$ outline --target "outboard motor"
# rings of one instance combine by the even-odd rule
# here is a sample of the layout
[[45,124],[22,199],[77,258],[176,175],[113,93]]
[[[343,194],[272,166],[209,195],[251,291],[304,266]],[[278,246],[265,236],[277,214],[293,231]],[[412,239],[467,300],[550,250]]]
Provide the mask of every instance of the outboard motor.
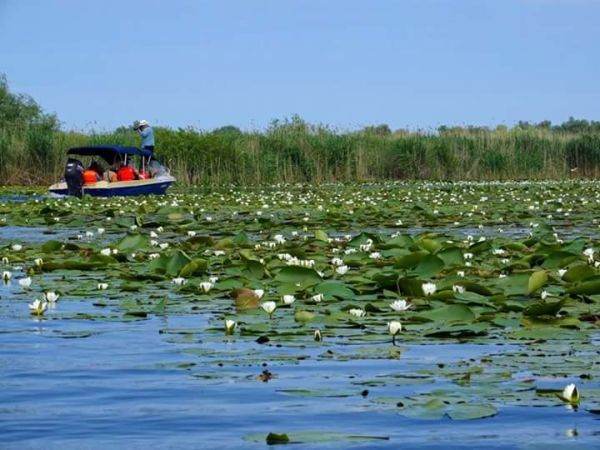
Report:
[[83,165],[80,161],[75,159],[69,158],[66,165],[65,170],[64,176],[67,186],[69,195],[78,197],[82,197],[83,177],[83,173],[84,169]]

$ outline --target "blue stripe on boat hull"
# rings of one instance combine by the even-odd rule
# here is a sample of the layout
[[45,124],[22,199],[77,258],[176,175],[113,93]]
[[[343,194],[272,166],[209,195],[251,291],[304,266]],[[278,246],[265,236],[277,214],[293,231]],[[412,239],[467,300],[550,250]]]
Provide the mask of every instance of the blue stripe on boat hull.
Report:
[[[84,188],[84,195],[88,195],[96,197],[130,196],[153,195],[163,195],[173,182],[171,181],[163,181],[165,182],[143,185],[139,185],[109,188]],[[68,189],[50,189],[50,192],[59,195],[68,195]]]

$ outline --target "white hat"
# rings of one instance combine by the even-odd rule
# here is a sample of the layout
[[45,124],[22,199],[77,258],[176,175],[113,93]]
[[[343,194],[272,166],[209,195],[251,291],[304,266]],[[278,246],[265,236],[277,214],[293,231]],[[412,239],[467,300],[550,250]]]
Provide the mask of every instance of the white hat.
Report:
[[143,119],[139,121],[139,126],[149,126],[149,124],[145,119],[144,121]]

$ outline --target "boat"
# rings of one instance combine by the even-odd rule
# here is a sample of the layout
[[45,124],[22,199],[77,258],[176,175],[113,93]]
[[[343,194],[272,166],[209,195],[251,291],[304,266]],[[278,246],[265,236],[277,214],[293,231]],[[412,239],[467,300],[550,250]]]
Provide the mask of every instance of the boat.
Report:
[[[104,145],[100,146],[78,147],[69,149],[67,153],[69,157],[65,171],[65,180],[49,186],[49,193],[54,196],[62,196],[73,195],[77,196],[86,195],[98,197],[157,195],[165,194],[168,188],[175,182],[175,178],[171,176],[167,168],[155,159],[151,151],[134,147]],[[74,156],[82,156],[99,157],[111,167],[120,162],[127,164],[128,160],[139,158],[141,171],[146,172],[146,168],[152,167],[156,173],[151,178],[126,181],[108,181],[104,180],[93,183],[84,183],[80,172],[84,165]],[[73,167],[79,167],[78,171],[69,170]]]

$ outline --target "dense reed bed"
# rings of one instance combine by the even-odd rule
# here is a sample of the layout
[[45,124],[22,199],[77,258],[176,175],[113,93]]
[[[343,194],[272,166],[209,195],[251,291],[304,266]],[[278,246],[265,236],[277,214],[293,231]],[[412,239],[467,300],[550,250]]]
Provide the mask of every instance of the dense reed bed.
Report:
[[[233,183],[247,185],[280,182],[316,182],[403,179],[457,180],[556,179],[571,177],[596,177],[600,172],[600,127],[597,122],[571,121],[556,127],[543,123],[535,126],[521,123],[513,128],[499,127],[493,130],[482,128],[445,128],[429,132],[390,131],[387,126],[369,127],[359,131],[341,131],[325,126],[307,124],[299,118],[275,121],[266,130],[243,132],[232,126],[214,130],[156,128],[157,154],[171,169],[180,182],[187,184],[220,185]],[[10,93],[5,81],[0,78],[0,179],[2,184],[46,184],[61,177],[67,149],[74,146],[97,144],[137,145],[135,132],[123,127],[112,132],[88,133],[62,130],[55,116],[45,114],[35,102],[27,97]]]

